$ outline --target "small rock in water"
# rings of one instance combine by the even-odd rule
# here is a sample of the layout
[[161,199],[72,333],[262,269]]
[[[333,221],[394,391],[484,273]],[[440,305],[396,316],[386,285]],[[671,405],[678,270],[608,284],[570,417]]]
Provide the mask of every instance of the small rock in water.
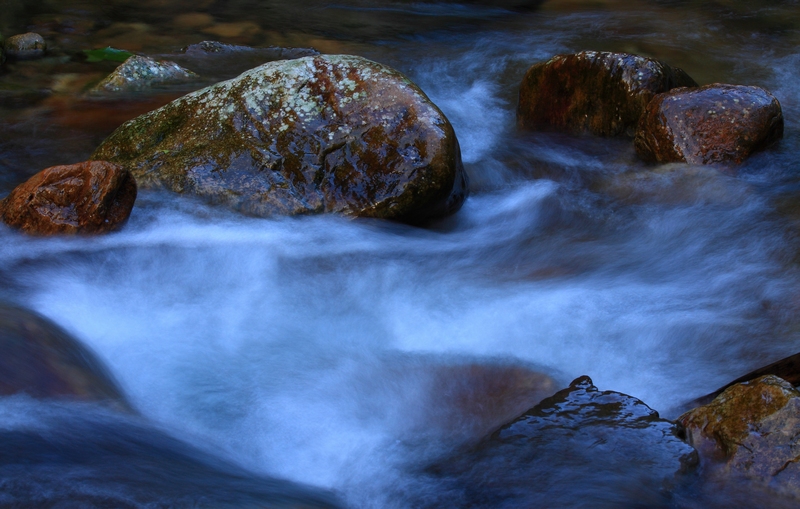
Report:
[[772,94],[760,87],[713,84],[694,89],[681,88],[656,96],[647,107],[638,125],[635,140],[636,151],[643,160],[651,162],[685,162],[693,164],[740,163],[754,152],[769,147],[783,136],[784,122],[780,104]]
[[5,41],[4,45],[7,56],[12,59],[23,60],[40,58],[44,56],[46,49],[46,43],[43,37],[36,33],[31,32],[10,37]]
[[692,410],[682,415],[678,420],[686,429],[688,440],[704,458],[723,461],[728,473],[741,475],[768,485],[782,492],[800,496],[800,392],[788,382],[772,374],[747,382],[731,386],[709,404]]
[[655,95],[677,87],[698,86],[683,70],[671,67],[658,60],[625,53],[585,51],[576,54],[558,55],[545,62],[534,65],[527,71],[520,88],[517,121],[520,127],[528,129],[552,129],[577,133],[587,131],[593,134],[607,136],[626,134],[632,136],[644,108]]
[[445,116],[409,79],[393,69],[359,57],[343,55],[328,55],[267,63],[230,80],[190,94],[121,126],[94,152],[93,159],[108,160],[128,167],[142,187],[165,187],[175,192],[196,194],[251,215],[331,213],[419,222],[455,212],[466,198],[466,178],[455,133]]
[[[496,431],[471,450],[441,462],[428,470],[449,488],[447,503],[437,502],[430,507],[472,507],[500,508],[539,507],[544,496],[548,507],[578,507],[591,500],[593,507],[625,507],[624,496],[632,496],[643,507],[660,504],[663,488],[674,482],[676,475],[690,471],[697,463],[697,452],[680,438],[680,427],[664,419],[638,399],[613,391],[599,391],[587,376],[574,380],[569,387],[544,400],[515,420]],[[601,499],[609,493],[609,483],[621,478],[627,483],[635,478],[636,494],[617,495],[620,499]]]
[[102,365],[91,352],[63,330],[47,319],[35,313],[0,302],[0,395],[23,393],[36,398],[69,398],[87,401],[111,402],[116,408],[129,410],[129,406],[120,390]]
[[113,93],[126,92],[131,92],[153,87],[157,85],[190,81],[198,77],[195,73],[181,67],[177,63],[166,61],[156,61],[147,57],[135,55],[129,58],[112,73],[95,87],[92,92],[109,92]]
[[72,165],[52,167],[41,171],[13,190],[0,204],[0,217],[5,223],[26,233],[38,235],[63,234],[93,234],[106,233],[118,228],[127,221],[136,198],[137,190],[135,181],[128,171],[118,165],[102,161],[89,161]]

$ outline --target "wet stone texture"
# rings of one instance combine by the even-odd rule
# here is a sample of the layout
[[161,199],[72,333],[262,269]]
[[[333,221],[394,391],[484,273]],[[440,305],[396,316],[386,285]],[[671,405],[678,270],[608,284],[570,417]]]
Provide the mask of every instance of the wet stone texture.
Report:
[[685,162],[693,164],[739,163],[754,152],[768,147],[783,136],[784,123],[780,104],[772,94],[760,87],[714,84],[694,89],[681,88],[656,96],[646,109],[637,128],[635,143],[637,154],[647,162]]
[[16,35],[8,38],[4,44],[6,53],[9,58],[20,60],[34,59],[43,57],[46,50],[46,43],[43,37],[36,33],[26,33],[24,34]]
[[190,94],[121,126],[98,149],[92,158],[112,161],[129,167],[141,187],[164,187],[176,192],[196,194],[253,216],[333,212],[357,216],[420,221],[457,211],[466,196],[466,180],[454,131],[442,112],[405,76],[387,67],[355,56],[329,55],[266,63],[236,78]]
[[[696,451],[679,438],[680,426],[664,419],[638,399],[617,392],[597,390],[588,376],[577,379],[567,388],[544,400],[521,416],[492,434],[474,448],[429,469],[429,473],[449,485],[447,507],[539,507],[546,496],[548,507],[578,507],[591,499],[591,507],[621,507],[632,499],[640,501],[642,507],[662,505],[669,496],[668,490],[678,479],[678,475],[689,471],[698,463]],[[609,489],[608,481],[625,478],[627,486]]]
[[41,171],[13,190],[0,204],[0,217],[8,225],[26,233],[39,235],[60,234],[96,234],[110,232],[122,226],[128,219],[136,198],[137,190],[135,181],[128,171],[118,165],[102,161],[90,161],[72,165],[52,167]]
[[115,71],[94,87],[93,92],[109,92],[113,93],[124,92],[133,92],[163,84],[178,83],[190,81],[198,77],[195,73],[183,68],[174,62],[166,61],[156,61],[150,58],[142,56],[132,56],[119,66]]
[[23,393],[36,398],[65,398],[86,401],[98,401],[107,402],[120,409],[129,409],[128,403],[102,365],[93,354],[67,333],[42,316],[20,308],[0,303],[0,387],[0,395]]
[[520,128],[533,129],[551,129],[576,133],[585,132],[603,136],[634,135],[636,126],[645,107],[655,95],[677,87],[692,87],[698,85],[683,70],[671,67],[661,61],[624,53],[586,51],[575,54],[558,55],[545,62],[534,65],[526,72],[520,88],[517,121]]
[[695,446],[704,460],[722,461],[727,472],[740,475],[764,483],[782,492],[800,496],[800,393],[788,382],[773,375],[767,375],[751,381],[731,386],[709,404],[692,410],[682,415],[679,420],[685,427],[689,442]]

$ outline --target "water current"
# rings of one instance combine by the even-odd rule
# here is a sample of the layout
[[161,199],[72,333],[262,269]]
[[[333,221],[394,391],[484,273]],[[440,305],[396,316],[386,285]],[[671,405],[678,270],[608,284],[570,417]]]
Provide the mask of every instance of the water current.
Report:
[[[127,226],[119,232],[100,238],[31,238],[0,227],[0,298],[43,313],[88,345],[109,368],[136,409],[166,436],[178,439],[255,476],[277,477],[332,490],[349,508],[413,507],[437,487],[420,482],[418,468],[463,444],[474,441],[580,375],[590,375],[598,387],[635,395],[666,417],[675,418],[686,403],[755,368],[800,351],[798,247],[800,131],[800,6],[795,2],[591,2],[551,0],[532,10],[474,4],[374,3],[310,4],[306,23],[288,2],[198,2],[198,8],[225,22],[254,21],[263,29],[246,43],[266,46],[276,41],[362,55],[402,70],[428,94],[454,124],[471,184],[471,195],[459,213],[426,228],[339,217],[247,218],[186,197],[142,190]],[[660,58],[683,68],[700,83],[722,82],[765,86],[782,102],[786,123],[785,139],[734,170],[683,165],[648,166],[636,159],[630,140],[516,131],[514,113],[519,80],[527,67],[552,55],[586,49],[627,51]],[[4,102],[0,111],[0,194],[46,166],[82,161],[117,124],[167,97],[154,95],[85,106],[79,90],[55,86],[89,73],[85,67],[57,71],[63,60],[7,65],[0,82],[31,88],[32,99]],[[198,31],[174,29],[173,19],[185,6],[136,7],[113,2],[45,2],[37,8],[13,1],[0,28],[6,36],[52,19],[101,19],[105,25],[136,22],[147,27],[112,41],[150,54],[173,55],[184,43],[213,38]],[[23,430],[83,419],[125,434],[132,425],[91,407],[52,406],[16,397],[0,399],[0,430]],[[527,379],[527,389],[489,390],[471,377],[483,368],[500,377],[529,371],[550,375],[556,384]],[[106,44],[94,27],[61,39],[62,53]],[[602,482],[610,492],[625,492],[630,472],[609,472]],[[208,80],[231,77],[240,57]],[[634,492],[618,506],[642,507]],[[730,498],[705,500],[704,504],[731,507]],[[587,500],[574,506],[598,507]]]

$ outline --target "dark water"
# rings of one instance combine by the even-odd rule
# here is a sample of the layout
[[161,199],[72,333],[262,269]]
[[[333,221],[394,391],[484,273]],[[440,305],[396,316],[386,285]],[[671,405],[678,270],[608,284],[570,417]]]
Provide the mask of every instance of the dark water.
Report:
[[[125,230],[99,239],[33,239],[0,229],[0,296],[48,316],[90,346],[116,376],[135,408],[165,433],[218,458],[237,475],[272,476],[334,490],[349,507],[412,507],[440,500],[445,489],[421,475],[420,467],[480,437],[579,375],[589,374],[598,387],[634,395],[667,417],[676,417],[681,405],[749,371],[800,350],[798,283],[800,60],[800,7],[796,2],[604,1],[546,1],[534,10],[532,4],[329,2],[124,2],[29,2],[4,0],[0,29],[7,36],[33,27],[51,40],[51,55],[43,61],[9,64],[0,74],[0,189],[3,193],[45,166],[82,161],[119,123],[187,91],[168,89],[118,100],[86,99],[82,92],[114,68],[112,63],[89,64],[74,57],[81,50],[109,45],[182,60],[183,65],[203,71],[203,84],[233,76],[262,57],[244,52],[214,63],[179,56],[180,47],[209,38],[254,46],[286,45],[362,55],[405,71],[440,107],[456,127],[473,194],[458,214],[427,229],[335,217],[248,219],[173,195],[142,191]],[[683,68],[698,81],[764,85],[780,99],[786,120],[786,136],[775,148],[730,171],[676,164],[651,167],[637,161],[630,141],[517,132],[513,123],[517,87],[525,68],[556,53],[587,49],[626,51],[657,57]],[[718,507],[791,504],[774,494],[756,494],[689,483],[669,497],[640,486],[635,473],[623,467],[595,472],[578,495],[542,491],[541,506],[629,506]],[[92,410],[52,409],[45,403],[0,399],[0,429],[34,430],[51,411],[87,420],[117,436],[128,436],[129,425]],[[196,10],[210,15],[212,26],[185,27],[177,16]],[[215,35],[220,23],[252,23],[234,35]],[[477,383],[474,370],[485,369],[508,384]],[[81,440],[82,427],[53,440],[66,445]],[[568,466],[541,458],[542,471]],[[531,371],[553,376],[557,387],[547,385]],[[66,469],[50,473],[54,480],[73,475]]]

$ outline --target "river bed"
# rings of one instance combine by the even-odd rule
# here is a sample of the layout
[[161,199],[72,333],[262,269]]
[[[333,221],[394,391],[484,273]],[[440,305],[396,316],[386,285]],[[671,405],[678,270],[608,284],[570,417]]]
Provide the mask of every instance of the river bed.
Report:
[[[40,168],[84,160],[119,123],[181,94],[171,89],[113,101],[87,101],[83,88],[114,67],[75,61],[74,51],[113,45],[168,58],[186,44],[212,39],[255,46],[279,44],[358,54],[397,68],[419,85],[453,122],[471,184],[471,195],[460,212],[425,228],[331,216],[263,219],[243,217],[191,198],[142,190],[126,227],[101,238],[30,238],[0,227],[0,298],[40,312],[79,338],[104,361],[136,409],[163,432],[258,476],[272,476],[331,490],[350,508],[417,507],[421,500],[438,500],[417,468],[499,426],[527,408],[517,389],[498,394],[473,384],[468,373],[476,366],[545,373],[561,388],[579,375],[590,375],[598,387],[633,395],[671,419],[689,402],[758,367],[800,351],[798,248],[800,134],[800,10],[794,2],[546,2],[534,9],[443,3],[311,3],[305,20],[289,2],[197,2],[196,8],[220,23],[253,22],[260,28],[232,37],[214,37],[209,28],[176,28],[175,20],[188,6],[111,2],[46,2],[36,8],[13,2],[0,27],[5,35],[47,25],[57,43],[46,61],[8,64],[1,74],[0,106],[0,197]],[[785,138],[774,147],[729,170],[677,164],[650,166],[637,160],[630,140],[516,131],[516,94],[524,70],[548,56],[585,49],[636,52],[683,68],[701,84],[718,82],[764,86],[781,101],[786,121]],[[601,482],[613,495],[606,504],[570,499],[573,506],[646,507],[625,471],[607,472]],[[0,413],[19,427],[43,412],[36,403],[0,398]],[[671,507],[731,507],[736,497],[700,491],[696,500],[686,493],[664,504]],[[203,77],[210,82],[233,76],[250,58],[240,55]],[[62,27],[81,18],[94,21],[70,33]],[[541,492],[542,508],[564,497]],[[790,503],[775,495],[770,507]]]

